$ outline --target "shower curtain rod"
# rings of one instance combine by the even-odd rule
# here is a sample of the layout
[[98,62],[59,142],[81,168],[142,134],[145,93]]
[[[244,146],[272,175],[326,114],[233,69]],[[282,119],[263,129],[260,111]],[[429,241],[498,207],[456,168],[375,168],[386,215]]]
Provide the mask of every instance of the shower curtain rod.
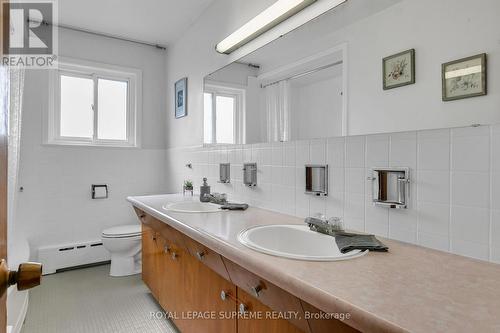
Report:
[[64,25],[58,24],[56,25],[46,21],[28,20],[28,22],[38,23],[39,24],[48,26],[51,25],[55,27],[84,33],[114,39],[134,43],[138,44],[153,47],[162,50],[166,50],[166,46],[162,45],[139,40],[131,39],[114,35],[95,31],[87,29],[77,27],[69,25]]
[[341,60],[336,62],[316,68],[316,69],[311,70],[301,73],[297,74],[272,82],[265,84],[261,84],[261,88],[265,88],[267,87],[278,83],[284,81],[297,78],[315,73],[322,70],[342,64],[343,64],[343,60]]

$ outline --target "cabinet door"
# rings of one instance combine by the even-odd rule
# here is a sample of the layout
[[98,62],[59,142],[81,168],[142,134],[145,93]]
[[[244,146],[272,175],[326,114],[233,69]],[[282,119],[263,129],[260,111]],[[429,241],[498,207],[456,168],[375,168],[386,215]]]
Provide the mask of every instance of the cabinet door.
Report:
[[169,317],[174,319],[174,323],[178,324],[178,320],[174,318],[183,316],[182,315],[180,307],[182,306],[183,298],[183,293],[185,292],[184,273],[182,267],[182,262],[184,255],[181,249],[175,244],[170,243],[162,237],[160,243],[161,249],[161,253],[159,257],[161,263],[159,266],[160,270],[157,275],[156,278],[159,284],[160,295],[159,298],[159,303],[165,311],[169,313]]
[[156,232],[152,229],[148,227],[143,224],[142,227],[142,278],[144,282],[148,287],[155,298],[158,299],[158,285],[157,280],[156,271],[158,251],[156,243]]
[[240,310],[242,306],[246,309],[243,315],[240,311],[240,316],[238,320],[237,329],[237,333],[259,333],[263,332],[270,333],[299,333],[304,332],[292,324],[287,320],[283,319],[273,319],[271,315],[273,313],[271,309],[240,288],[237,288],[237,294]]
[[[184,284],[182,310],[186,318],[180,322],[178,326],[182,332],[192,333],[205,332],[230,333],[236,333],[236,320],[235,316],[236,310],[236,289],[235,285],[221,277],[221,276],[192,256],[187,254],[183,259],[182,264],[184,271]],[[227,295],[224,300],[221,296],[222,291]]]

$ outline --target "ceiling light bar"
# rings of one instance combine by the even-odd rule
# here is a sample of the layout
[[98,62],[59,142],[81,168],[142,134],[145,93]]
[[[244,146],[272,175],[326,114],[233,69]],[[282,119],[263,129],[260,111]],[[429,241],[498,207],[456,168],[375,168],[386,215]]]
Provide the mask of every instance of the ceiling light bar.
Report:
[[[308,6],[317,1],[318,0],[279,0],[259,14],[230,35],[216,45],[216,51],[220,53],[228,54],[264,33]],[[338,0],[338,5],[348,0]]]

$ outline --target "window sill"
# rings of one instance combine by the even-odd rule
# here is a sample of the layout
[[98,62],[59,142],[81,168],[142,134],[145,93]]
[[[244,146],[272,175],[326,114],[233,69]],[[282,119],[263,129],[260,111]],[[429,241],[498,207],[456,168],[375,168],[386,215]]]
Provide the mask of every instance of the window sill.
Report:
[[141,149],[140,145],[136,144],[120,143],[100,143],[90,142],[68,141],[45,141],[42,146],[52,147],[56,146],[65,147],[79,147],[110,148],[133,149]]

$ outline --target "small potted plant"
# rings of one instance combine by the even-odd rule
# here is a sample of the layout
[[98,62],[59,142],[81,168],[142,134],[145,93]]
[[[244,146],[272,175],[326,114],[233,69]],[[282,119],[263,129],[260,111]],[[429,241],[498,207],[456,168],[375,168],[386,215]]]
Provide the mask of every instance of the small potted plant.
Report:
[[184,181],[183,190],[183,194],[185,194],[187,192],[191,192],[191,195],[193,195],[193,182],[190,180],[186,180]]

